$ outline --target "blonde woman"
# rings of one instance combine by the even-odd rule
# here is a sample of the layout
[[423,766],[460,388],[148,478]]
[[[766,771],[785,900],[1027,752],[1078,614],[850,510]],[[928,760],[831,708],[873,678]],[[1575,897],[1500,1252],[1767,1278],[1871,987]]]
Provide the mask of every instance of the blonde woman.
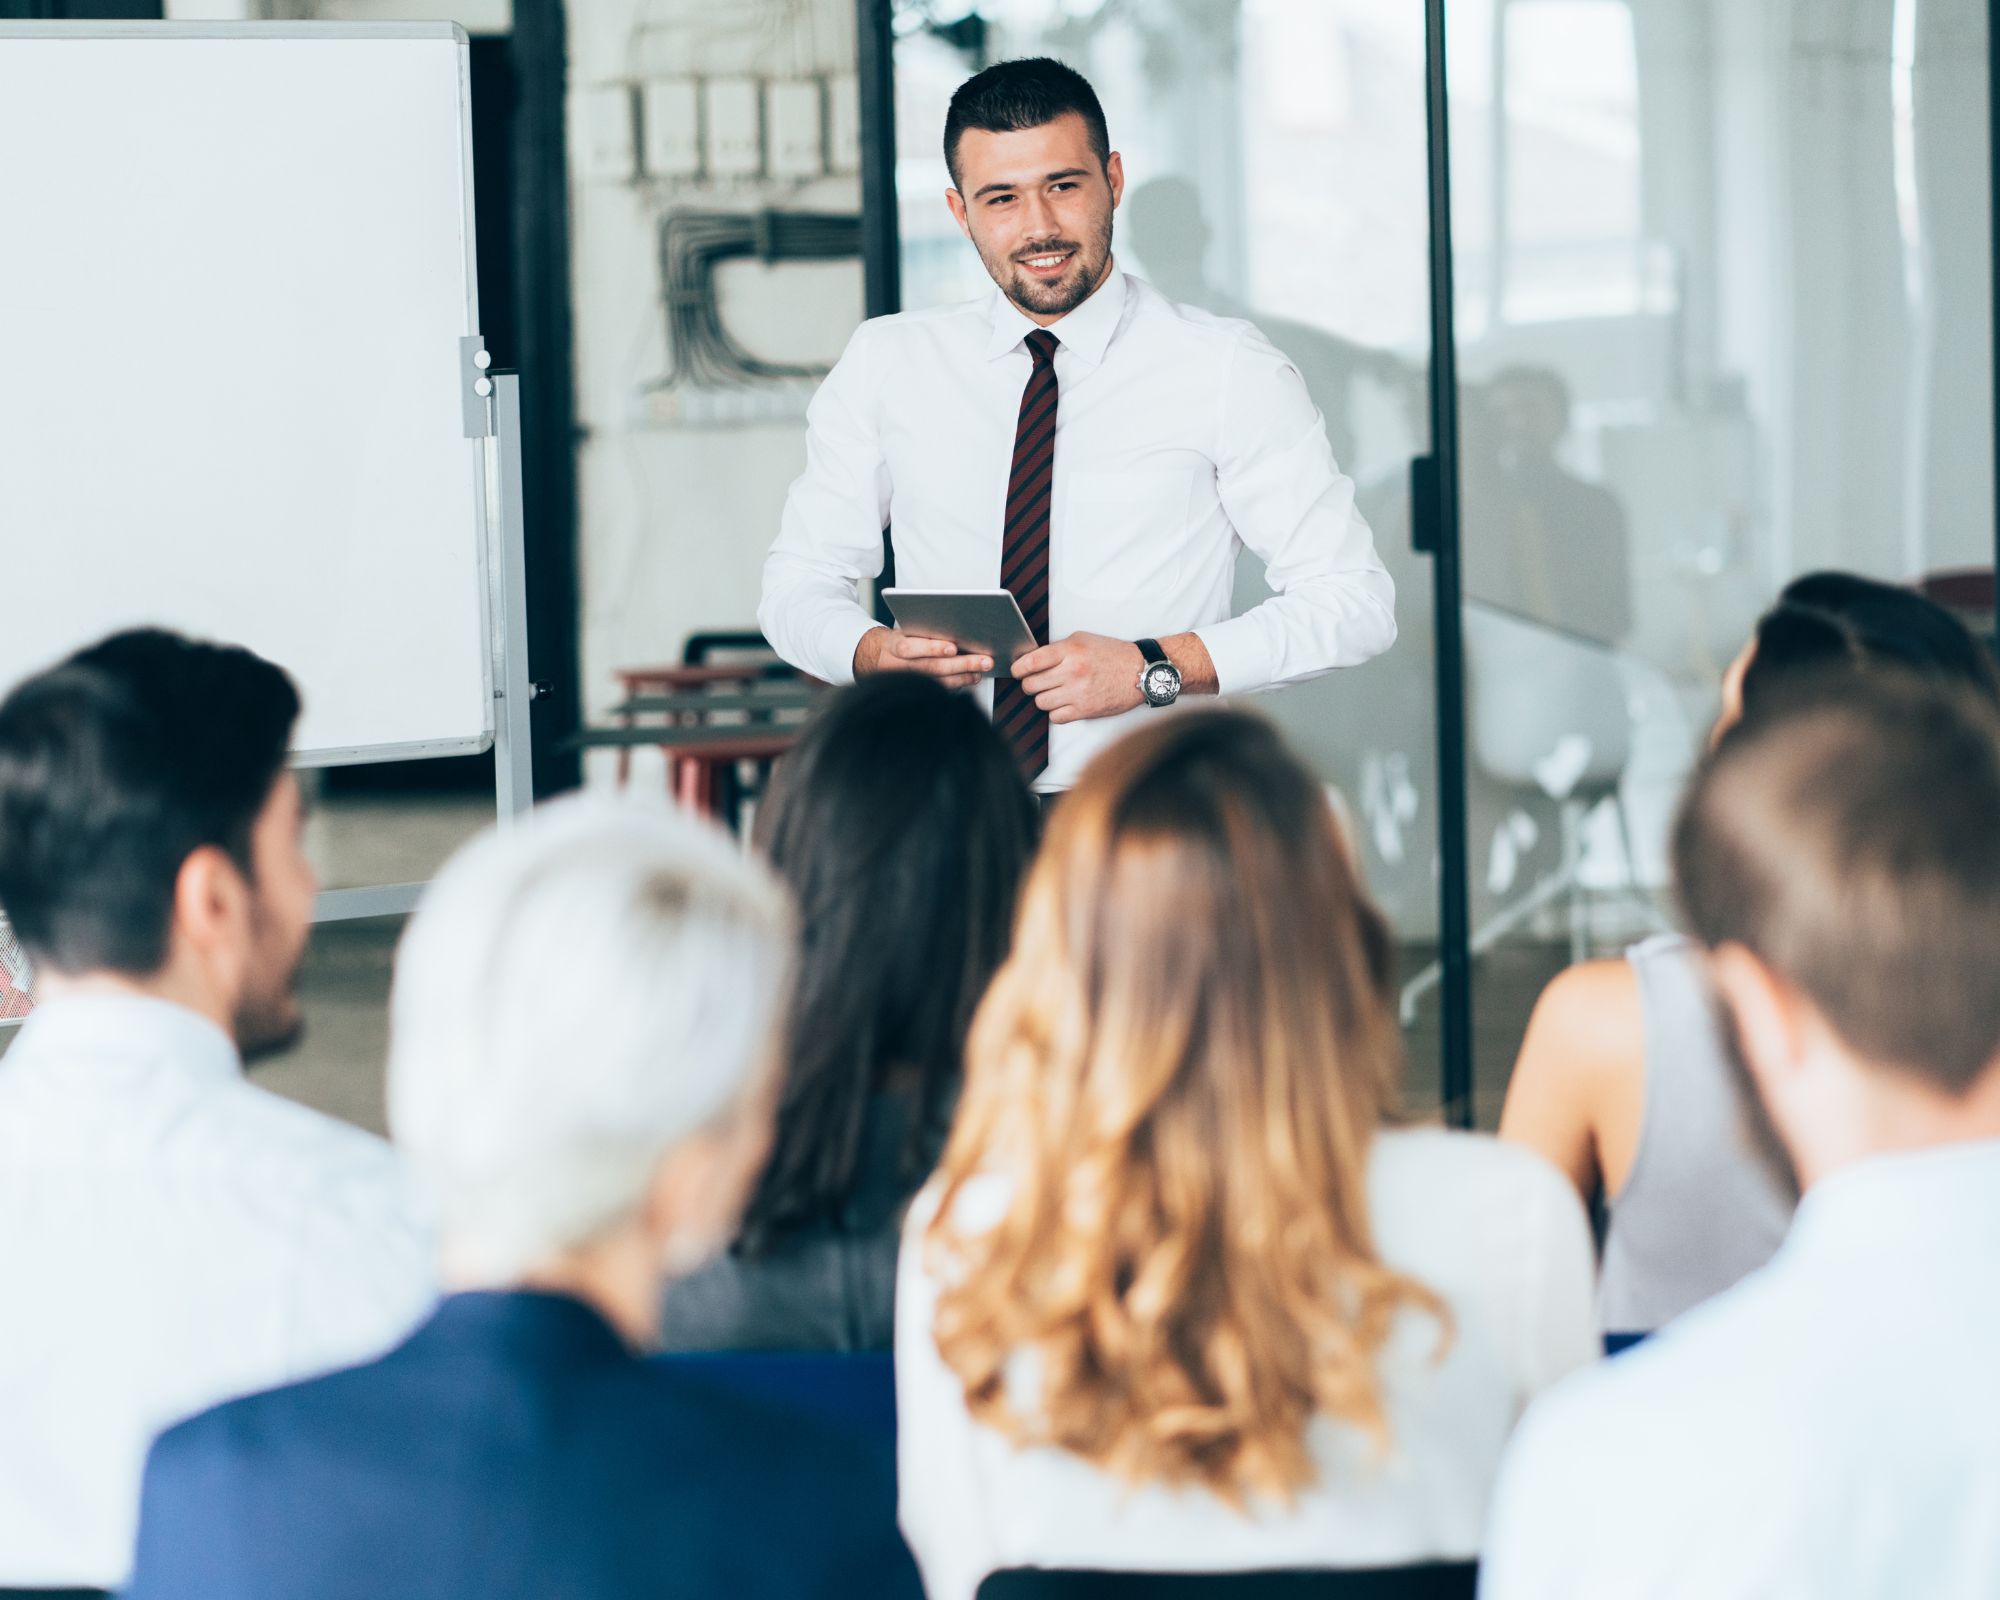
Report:
[[964,1097],[942,1164],[906,1223],[897,1311],[901,1522],[933,1600],[969,1600],[988,1571],[1020,1566],[1162,1571],[1385,1566],[1474,1556],[1500,1450],[1528,1399],[1593,1354],[1590,1238],[1576,1195],[1543,1159],[1478,1136],[1395,1126],[1400,1044],[1389,1002],[1393,946],[1341,843],[1321,789],[1262,720],[1220,710],[1176,717],[1105,751],[1058,811],[1025,893],[1014,946],[973,1024]]

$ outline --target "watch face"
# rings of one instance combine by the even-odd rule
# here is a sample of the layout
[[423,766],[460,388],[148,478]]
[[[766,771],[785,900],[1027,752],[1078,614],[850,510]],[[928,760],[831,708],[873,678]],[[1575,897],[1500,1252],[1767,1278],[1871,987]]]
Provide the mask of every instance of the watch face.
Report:
[[1143,688],[1147,699],[1156,704],[1168,703],[1177,697],[1180,687],[1179,672],[1170,664],[1162,663],[1148,668]]

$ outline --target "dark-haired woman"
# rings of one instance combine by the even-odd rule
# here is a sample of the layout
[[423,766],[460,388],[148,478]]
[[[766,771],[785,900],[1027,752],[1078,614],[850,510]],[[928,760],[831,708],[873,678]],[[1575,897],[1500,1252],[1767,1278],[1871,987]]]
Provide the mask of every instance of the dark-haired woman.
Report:
[[783,1039],[783,1083],[773,1148],[732,1249],[674,1285],[666,1300],[663,1336],[667,1349],[886,1349],[891,1341],[897,1242],[906,1204],[933,1169],[956,1102],[964,1040],[975,1007],[1007,950],[1016,896],[1037,833],[1034,806],[1005,746],[975,702],[912,674],[868,678],[834,697],[783,762],[757,830],[760,845],[799,903],[802,956]]
[[[1646,940],[1621,959],[1583,963],[1556,977],[1537,1003],[1510,1084],[1499,1132],[1542,1153],[1568,1174],[1587,1203],[1601,1201],[1607,1214],[1599,1295],[1599,1323],[1614,1337],[1647,1333],[1731,1285],[1767,1261],[1785,1234],[1796,1196],[1744,1126],[1726,1047],[1689,941],[1669,935]],[[1950,614],[1913,591],[1843,572],[1820,572],[1797,579],[1781,593],[1725,675],[1716,737],[1805,677],[1830,670],[1901,671],[1964,685],[2000,703],[2000,674],[1986,649]]]

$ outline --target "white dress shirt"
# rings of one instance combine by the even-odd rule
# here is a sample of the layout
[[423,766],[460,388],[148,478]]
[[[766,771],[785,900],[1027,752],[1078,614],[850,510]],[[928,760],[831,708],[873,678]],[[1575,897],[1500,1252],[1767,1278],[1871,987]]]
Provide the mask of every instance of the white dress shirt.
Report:
[[1486,1600],[1861,1600],[1993,1600],[2000,1580],[2000,1141],[1870,1159],[1815,1185],[1802,1200],[1787,1240],[1769,1265],[1628,1353],[1559,1387],[1532,1410],[1510,1452],[1496,1499],[1482,1592]]
[[[1050,639],[1086,631],[1134,641],[1194,630],[1209,651],[1224,695],[1298,682],[1378,656],[1394,641],[1393,587],[1297,369],[1250,324],[1171,303],[1147,284],[1114,269],[1093,296],[1054,324],[1059,395],[1051,508]],[[782,657],[829,683],[851,681],[854,650],[875,619],[858,603],[858,582],[881,574],[883,525],[891,524],[898,586],[939,589],[999,587],[1004,514],[1019,408],[1032,363],[1023,339],[1038,326],[996,289],[973,302],[866,321],[810,405],[806,471],[793,483],[765,570],[759,624]],[[1092,753],[1151,714],[1144,706],[1119,716],[1052,727],[1043,791],[1069,788]],[[1230,617],[1236,555],[1245,545],[1263,560],[1275,596],[1240,617]]]
[[129,1569],[144,1452],[159,1429],[219,1400],[379,1354],[421,1318],[434,1297],[431,1246],[389,1147],[378,1139],[249,1085],[228,1036],[187,1008],[141,997],[74,997],[41,1005],[0,1065],[0,1586],[119,1586]]
[[[1595,1356],[1591,1237],[1573,1189],[1538,1156],[1478,1135],[1409,1129],[1378,1135],[1369,1161],[1368,1192],[1377,1247],[1386,1262],[1438,1291],[1452,1314],[1452,1336],[1440,1360],[1435,1319],[1406,1312],[1380,1364],[1391,1450],[1378,1461],[1360,1430],[1322,1417],[1311,1424],[1307,1443],[1322,1475],[1290,1504],[1257,1503],[1244,1515],[1204,1490],[1130,1486],[1078,1457],[1050,1447],[1020,1448],[969,1416],[960,1380],[938,1356],[932,1332],[939,1285],[924,1265],[921,1235],[936,1207],[934,1189],[919,1197],[906,1224],[896,1311],[900,1522],[931,1600],[970,1600],[986,1573],[1015,1566],[1172,1571],[1390,1565],[1475,1555],[1504,1442],[1531,1396]],[[964,1193],[970,1226],[1001,1213],[1008,1188],[997,1180]]]

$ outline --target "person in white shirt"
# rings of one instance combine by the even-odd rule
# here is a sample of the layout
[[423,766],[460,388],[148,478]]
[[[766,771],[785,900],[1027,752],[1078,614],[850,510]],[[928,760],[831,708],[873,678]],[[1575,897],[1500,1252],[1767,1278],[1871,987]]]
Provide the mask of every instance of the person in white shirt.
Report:
[[373,1355],[406,1332],[433,1300],[432,1244],[398,1166],[384,1142],[247,1084],[242,1061],[285,1045],[301,1026],[293,982],[306,946],[316,883],[301,850],[301,794],[284,761],[300,702],[285,673],[251,653],[145,629],[114,636],[18,686],[0,707],[0,903],[33,963],[38,1003],[0,1068],[0,1587],[117,1587],[129,1571],[143,1458],[156,1431],[220,1399]]
[[[1010,589],[1040,644],[979,690],[1036,790],[1067,790],[1093,752],[1182,694],[1234,694],[1302,681],[1379,655],[1394,641],[1393,587],[1297,369],[1249,324],[1173,303],[1116,267],[1111,222],[1125,182],[1096,97],[1082,76],[1050,59],[999,63],[958,88],[946,117],[947,203],[997,287],[972,303],[872,319],[859,329],[810,407],[806,471],[793,483],[765,569],[759,623],[781,656],[830,683],[885,669],[927,671],[955,688],[976,686],[997,664],[945,642],[882,628],[859,602],[859,583],[882,573],[885,527],[892,527],[896,583],[925,589]],[[1238,618],[1230,615],[1237,553],[1246,546],[1262,559],[1275,595]]]
[[1845,670],[1781,708],[1749,716],[1698,771],[1675,832],[1678,889],[1762,1110],[1804,1190],[1791,1230],[1772,1262],[1631,1352],[1558,1388],[1530,1412],[1508,1457],[1495,1504],[1482,1592],[1490,1600],[1823,1600],[1894,1595],[1954,1600],[2000,1595],[2000,1369],[1992,1355],[2000,1308],[2000,712],[1965,689]]
[[1474,1558],[1504,1441],[1532,1395],[1594,1356],[1589,1229],[1573,1191],[1542,1158],[1477,1135],[1398,1125],[1393,941],[1362,887],[1323,791],[1262,718],[1222,709],[1168,720],[1105,751],[1059,808],[1025,893],[1014,947],[973,1024],[963,1100],[940,1168],[905,1224],[895,1328],[901,1523],[932,1600],[970,1600],[987,1573],[1018,1567],[1172,1572],[1389,1567]]

